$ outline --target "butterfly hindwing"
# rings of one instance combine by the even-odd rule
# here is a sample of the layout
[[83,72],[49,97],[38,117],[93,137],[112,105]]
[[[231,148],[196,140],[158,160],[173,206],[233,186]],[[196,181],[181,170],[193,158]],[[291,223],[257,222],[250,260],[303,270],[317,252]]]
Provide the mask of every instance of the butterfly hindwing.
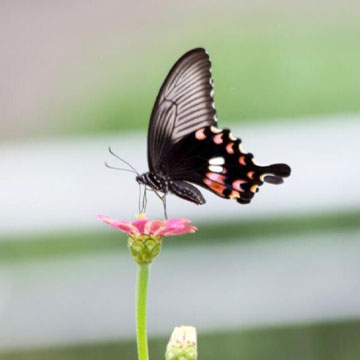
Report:
[[226,129],[222,130],[212,126],[199,129],[176,144],[166,158],[165,166],[169,171],[169,175],[171,179],[182,180],[188,181],[206,188],[221,197],[229,199],[234,199],[238,202],[244,204],[249,203],[264,181],[274,183],[281,183],[283,177],[289,176],[290,172],[290,168],[285,164],[275,164],[268,166],[260,166],[255,163],[251,153],[245,153],[241,147],[241,140],[232,136],[230,130]]

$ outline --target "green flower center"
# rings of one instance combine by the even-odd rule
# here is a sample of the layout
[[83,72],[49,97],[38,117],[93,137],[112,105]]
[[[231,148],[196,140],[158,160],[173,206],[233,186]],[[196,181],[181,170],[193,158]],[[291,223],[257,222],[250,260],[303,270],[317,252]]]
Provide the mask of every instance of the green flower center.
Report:
[[161,250],[163,236],[150,234],[148,235],[138,235],[132,234],[128,239],[128,246],[129,250],[135,261],[139,264],[150,264],[160,252]]

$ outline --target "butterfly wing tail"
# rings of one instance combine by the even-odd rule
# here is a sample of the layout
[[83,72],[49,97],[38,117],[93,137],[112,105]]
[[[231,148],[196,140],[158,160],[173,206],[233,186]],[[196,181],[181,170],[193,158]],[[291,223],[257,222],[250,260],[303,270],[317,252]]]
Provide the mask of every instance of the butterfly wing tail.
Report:
[[261,167],[261,171],[263,172],[263,180],[268,183],[277,185],[283,183],[283,178],[288,177],[290,176],[291,172],[291,168],[286,164],[280,163],[282,164],[274,164],[269,166],[263,167]]

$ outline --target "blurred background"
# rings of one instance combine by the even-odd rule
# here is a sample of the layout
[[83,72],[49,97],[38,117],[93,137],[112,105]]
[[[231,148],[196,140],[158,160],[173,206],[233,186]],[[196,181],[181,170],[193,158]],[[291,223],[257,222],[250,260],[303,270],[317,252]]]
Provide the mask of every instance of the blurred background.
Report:
[[[134,310],[135,266],[127,251],[126,237],[100,223],[95,216],[99,213],[131,221],[137,211],[138,188],[133,175],[104,168],[105,159],[115,166],[121,165],[106,152],[109,145],[141,172],[146,171],[146,133],[150,112],[158,90],[172,64],[188,49],[204,46],[211,55],[219,124],[243,139],[244,149],[254,153],[259,163],[287,162],[293,168],[292,176],[280,187],[264,185],[250,206],[241,206],[203,191],[208,203],[200,207],[169,196],[168,212],[171,217],[189,217],[200,229],[195,235],[166,239],[161,255],[152,266],[149,300],[149,333],[152,358],[162,359],[168,338],[175,325],[194,325],[198,328],[200,359],[358,359],[360,355],[360,193],[358,189],[360,121],[360,4],[356,1],[207,1],[177,2],[160,0],[148,1],[4,1],[0,1],[0,165],[0,359],[136,359]],[[148,217],[162,217],[162,206],[158,199],[150,197]]]

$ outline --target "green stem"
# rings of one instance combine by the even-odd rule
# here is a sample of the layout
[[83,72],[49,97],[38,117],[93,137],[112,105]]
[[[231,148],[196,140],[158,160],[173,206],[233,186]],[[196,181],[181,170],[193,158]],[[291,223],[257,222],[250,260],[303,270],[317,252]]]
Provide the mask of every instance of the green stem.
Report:
[[148,350],[147,335],[147,293],[148,289],[149,269],[150,264],[138,264],[137,275],[137,291],[136,298],[137,296],[136,309],[136,320],[137,338],[138,360],[149,360]]

